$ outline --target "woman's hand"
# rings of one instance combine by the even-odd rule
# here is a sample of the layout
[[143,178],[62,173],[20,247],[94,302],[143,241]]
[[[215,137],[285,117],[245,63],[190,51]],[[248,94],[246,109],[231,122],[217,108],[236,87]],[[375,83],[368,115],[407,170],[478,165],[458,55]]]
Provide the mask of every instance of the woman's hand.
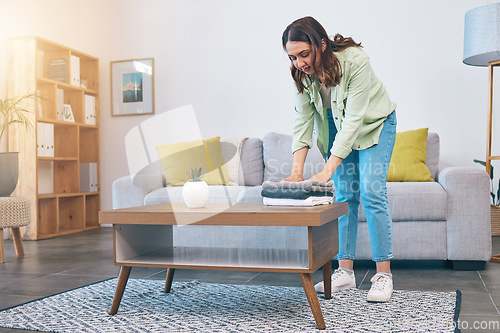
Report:
[[331,174],[323,169],[322,171],[314,175],[310,178],[308,179],[313,180],[314,180],[325,183],[332,179],[333,174]]
[[321,171],[310,178],[310,180],[314,180],[319,181],[325,183],[329,181],[332,177],[334,173],[340,165],[342,163],[343,159],[333,155],[332,154]]
[[303,175],[301,174],[296,174],[292,173],[291,175],[283,180],[284,181],[299,182],[304,180]]

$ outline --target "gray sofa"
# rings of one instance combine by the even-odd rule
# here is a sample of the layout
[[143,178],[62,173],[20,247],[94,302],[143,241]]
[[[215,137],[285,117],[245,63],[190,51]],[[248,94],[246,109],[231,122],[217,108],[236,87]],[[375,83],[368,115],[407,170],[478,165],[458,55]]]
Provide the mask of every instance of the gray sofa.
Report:
[[[462,270],[483,269],[491,254],[491,238],[489,194],[490,182],[488,175],[484,170],[474,167],[449,167],[439,170],[439,136],[435,133],[429,133],[427,144],[427,165],[435,182],[391,182],[387,184],[389,200],[393,221],[394,260],[445,260],[451,262],[454,269]],[[243,142],[238,173],[238,184],[234,186],[210,186],[210,202],[263,202],[260,194],[262,182],[266,180],[280,181],[290,174],[292,164],[291,143],[291,136],[269,132],[262,140],[258,138],[249,138]],[[232,246],[233,242],[240,241],[251,232],[259,239],[271,239],[273,245],[284,247],[291,243],[303,248],[307,246],[306,240],[296,234],[294,227],[284,233],[282,227],[222,227],[193,226],[174,230],[174,245],[181,246],[188,244],[195,237],[199,246]],[[120,208],[169,202],[182,202],[181,187],[163,187],[164,179],[161,172],[122,177],[114,181],[112,189],[113,208]],[[356,259],[371,260],[371,251],[366,218],[362,207],[360,207]],[[322,169],[324,162],[317,148],[313,148],[308,155],[305,166],[305,179]],[[221,138],[222,145],[225,139]]]

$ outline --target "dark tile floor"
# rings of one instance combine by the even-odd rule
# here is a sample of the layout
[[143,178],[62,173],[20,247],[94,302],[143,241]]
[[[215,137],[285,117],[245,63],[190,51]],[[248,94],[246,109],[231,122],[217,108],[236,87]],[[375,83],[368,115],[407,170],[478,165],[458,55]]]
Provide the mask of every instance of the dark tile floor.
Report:
[[[112,264],[112,228],[101,229],[47,240],[33,241],[24,241],[25,257],[16,257],[12,240],[5,240],[6,263],[0,264],[0,309],[9,307],[74,288],[117,276],[119,269]],[[463,293],[460,319],[462,331],[496,331],[484,329],[493,325],[500,329],[500,263],[488,263],[484,271],[455,271],[446,267],[441,261],[394,261],[392,265],[395,289],[406,290],[419,290],[452,291],[459,289]],[[188,281],[197,279],[203,282],[211,282],[241,284],[265,284],[295,286],[301,286],[298,274],[212,271],[176,270],[174,279],[178,281]],[[358,287],[362,289],[370,289],[370,279],[375,272],[373,263],[368,261],[356,263],[355,270]],[[131,278],[165,279],[165,269],[141,268],[132,268]],[[500,253],[500,237],[493,237],[493,253]],[[322,280],[322,274],[320,270],[313,275],[314,282]],[[0,327],[0,333],[16,331]],[[483,329],[472,330],[474,324],[478,329],[482,324]]]

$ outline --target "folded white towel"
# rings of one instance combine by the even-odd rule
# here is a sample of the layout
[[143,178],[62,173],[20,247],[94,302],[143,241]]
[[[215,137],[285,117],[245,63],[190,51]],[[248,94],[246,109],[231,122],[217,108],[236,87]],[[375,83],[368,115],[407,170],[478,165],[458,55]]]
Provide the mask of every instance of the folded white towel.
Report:
[[297,199],[275,198],[263,197],[263,204],[270,206],[292,206],[309,207],[319,205],[325,205],[333,203],[333,198],[330,196],[318,197],[312,196],[306,199]]

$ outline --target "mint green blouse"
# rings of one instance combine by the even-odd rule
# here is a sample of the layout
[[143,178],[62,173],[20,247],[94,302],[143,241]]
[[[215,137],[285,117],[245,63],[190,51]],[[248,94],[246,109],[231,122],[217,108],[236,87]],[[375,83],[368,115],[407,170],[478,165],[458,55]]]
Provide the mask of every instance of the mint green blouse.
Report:
[[[359,150],[368,148],[378,143],[384,120],[396,108],[396,104],[391,101],[383,84],[375,75],[371,67],[368,55],[359,47],[350,47],[342,51],[335,53],[342,69],[342,74],[339,85],[332,87],[331,104],[335,125],[338,131],[330,153],[340,158],[346,158],[353,149]],[[323,156],[327,155],[329,136],[327,111],[323,104],[320,93],[320,85],[315,73],[306,79],[305,85],[310,87],[302,93],[297,93],[295,101],[295,114],[292,149],[293,152],[304,147],[312,147],[313,129],[317,131],[317,144]]]

